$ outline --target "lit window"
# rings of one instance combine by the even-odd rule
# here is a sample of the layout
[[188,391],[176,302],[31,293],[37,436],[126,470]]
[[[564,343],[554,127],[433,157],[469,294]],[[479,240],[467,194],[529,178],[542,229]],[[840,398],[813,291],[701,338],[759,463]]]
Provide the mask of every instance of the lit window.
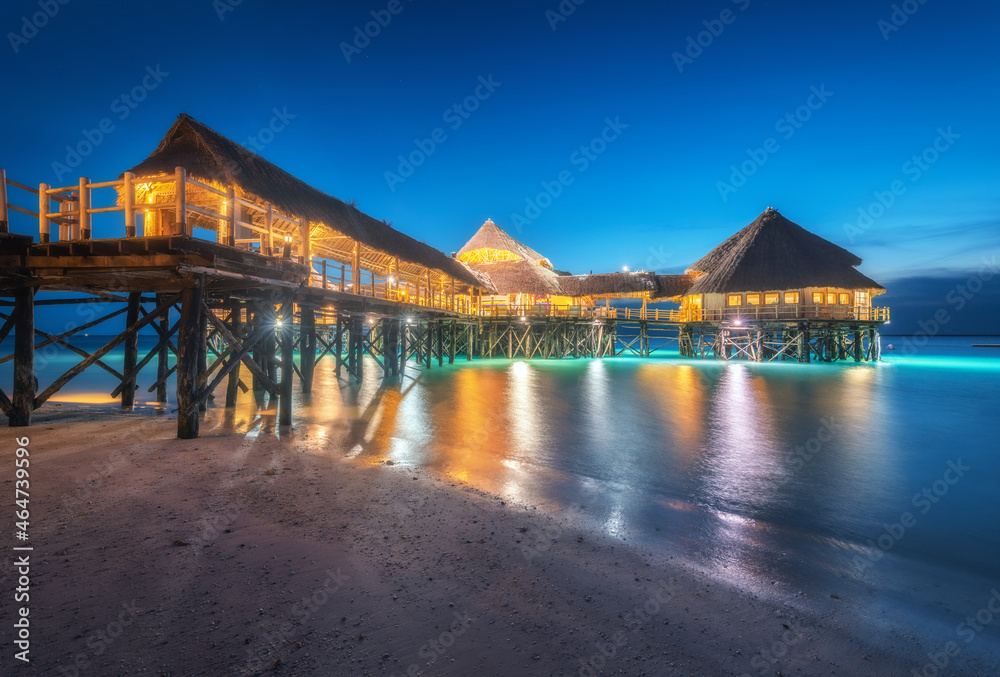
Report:
[[729,295],[728,300],[728,306],[742,306],[742,295],[735,294],[733,295]]
[[869,295],[868,291],[855,291],[855,306],[862,307],[868,307],[870,302]]
[[760,294],[747,294],[747,305],[760,305]]
[[773,305],[778,304],[779,300],[779,293],[775,292],[776,293],[765,293],[765,305]]
[[795,305],[799,303],[799,292],[785,292],[784,297],[784,303],[786,304]]
[[823,305],[823,293],[819,292],[814,292],[812,295],[812,300],[813,304],[819,305]]
[[835,305],[837,297],[836,293],[826,293],[826,303],[829,305]]
[[849,295],[846,293],[840,293],[839,296],[839,304],[842,305],[848,305],[849,301]]

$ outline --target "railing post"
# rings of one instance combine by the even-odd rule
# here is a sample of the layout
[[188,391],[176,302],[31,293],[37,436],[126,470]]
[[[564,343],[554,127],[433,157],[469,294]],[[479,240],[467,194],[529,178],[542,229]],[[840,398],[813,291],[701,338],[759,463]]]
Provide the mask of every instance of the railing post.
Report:
[[90,239],[91,235],[91,215],[87,212],[91,207],[91,190],[89,186],[89,178],[85,177],[80,177],[79,184],[78,217],[76,230],[73,239]]
[[50,199],[48,192],[50,186],[46,183],[39,184],[39,205],[38,209],[39,225],[39,243],[49,243],[51,239],[51,223],[48,217],[48,213],[50,206]]
[[127,238],[136,237],[136,217],[135,204],[134,173],[125,171],[123,179],[123,200],[125,223],[125,234]]
[[267,206],[266,219],[267,239],[267,243],[264,254],[268,256],[271,256],[273,252],[273,206],[269,203]]
[[311,252],[310,231],[309,220],[302,216],[300,232],[301,232],[302,244],[300,251],[302,258],[302,262],[309,266],[311,272]]
[[323,258],[322,263],[322,287],[325,291],[328,287],[327,278],[327,260]]
[[175,195],[176,199],[175,203],[176,217],[174,230],[175,234],[184,235],[190,235],[186,217],[186,170],[182,167],[175,167]]
[[7,205],[6,178],[5,170],[0,167],[0,233],[5,233],[9,232],[8,212]]
[[228,224],[227,243],[231,246],[235,247],[236,243],[235,235],[237,206],[236,201],[235,187],[230,184],[227,198],[228,210],[227,214],[228,218]]
[[353,293],[357,294],[361,294],[360,266],[361,264],[361,246],[359,242],[355,241],[353,250],[352,263],[352,279],[353,283],[352,288]]

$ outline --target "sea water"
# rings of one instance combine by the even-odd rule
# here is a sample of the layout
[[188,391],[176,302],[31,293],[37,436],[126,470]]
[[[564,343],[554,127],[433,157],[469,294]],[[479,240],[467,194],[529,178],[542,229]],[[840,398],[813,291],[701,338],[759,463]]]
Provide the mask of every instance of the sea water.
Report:
[[[876,364],[749,363],[689,360],[665,349],[650,359],[476,360],[428,370],[409,365],[402,380],[384,386],[378,366],[368,359],[364,383],[351,385],[334,377],[331,357],[320,362],[312,395],[296,392],[295,424],[326,440],[329,453],[344,453],[363,463],[389,463],[403,470],[419,467],[519,503],[572,516],[620,541],[683,559],[700,570],[748,590],[802,599],[840,599],[867,622],[912,627],[944,642],[957,640],[956,627],[986,605],[1000,581],[1000,450],[997,433],[1000,398],[1000,348],[971,348],[972,343],[1000,343],[996,337],[938,337],[918,347],[904,338],[885,338],[897,347]],[[114,411],[115,376],[92,367],[39,411],[59,404],[75,410]],[[260,408],[249,393],[225,419],[215,404],[208,419],[238,434],[264,421],[273,426],[273,403]],[[40,363],[39,379],[42,389],[79,357],[55,350]],[[145,390],[155,379],[154,365],[140,374],[139,412],[172,413],[174,392],[164,408]],[[994,652],[1000,632],[1000,618],[975,637],[980,651]],[[121,366],[120,349],[107,356],[108,365]],[[0,366],[0,378],[9,384],[11,363]],[[153,344],[144,336],[140,355]]]

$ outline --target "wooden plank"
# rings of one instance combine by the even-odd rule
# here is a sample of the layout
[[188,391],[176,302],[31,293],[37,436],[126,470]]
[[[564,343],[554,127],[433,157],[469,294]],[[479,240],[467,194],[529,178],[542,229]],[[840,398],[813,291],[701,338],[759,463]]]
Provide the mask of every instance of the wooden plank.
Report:
[[[201,339],[204,307],[203,303],[204,279],[199,277],[195,285],[184,290],[181,296],[181,308],[177,342],[179,352],[176,373],[176,382],[178,409],[178,438],[184,439],[198,438],[200,423],[196,400],[198,393],[199,346]],[[178,174],[178,186],[183,185],[183,177]]]

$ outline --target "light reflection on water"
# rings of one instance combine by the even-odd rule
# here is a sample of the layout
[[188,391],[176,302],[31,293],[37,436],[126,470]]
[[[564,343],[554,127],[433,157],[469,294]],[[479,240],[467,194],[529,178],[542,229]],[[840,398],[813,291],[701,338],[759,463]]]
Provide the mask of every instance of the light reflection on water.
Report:
[[[978,355],[888,356],[880,365],[818,365],[727,363],[683,360],[674,354],[664,359],[477,361],[423,372],[410,366],[402,383],[384,385],[376,363],[367,361],[365,381],[359,386],[336,381],[330,357],[318,365],[312,395],[296,394],[294,430],[276,433],[274,407],[242,394],[236,409],[222,410],[223,391],[202,427],[204,435],[245,434],[260,425],[261,434],[290,435],[305,453],[350,455],[358,462],[428,468],[439,475],[518,502],[579,514],[612,536],[683,554],[728,577],[747,583],[778,580],[792,587],[831,585],[843,578],[928,592],[932,580],[994,579],[1000,554],[1000,535],[994,526],[1000,507],[998,447],[992,427],[1000,394],[1000,360]],[[859,572],[850,562],[907,510],[919,521],[879,564]],[[914,508],[912,496],[941,477],[949,460],[960,459],[975,469],[924,515]],[[116,385],[98,371],[92,380],[75,382],[65,397],[98,401]],[[890,581],[904,566],[930,572],[924,580]],[[153,381],[145,371],[139,383]]]

